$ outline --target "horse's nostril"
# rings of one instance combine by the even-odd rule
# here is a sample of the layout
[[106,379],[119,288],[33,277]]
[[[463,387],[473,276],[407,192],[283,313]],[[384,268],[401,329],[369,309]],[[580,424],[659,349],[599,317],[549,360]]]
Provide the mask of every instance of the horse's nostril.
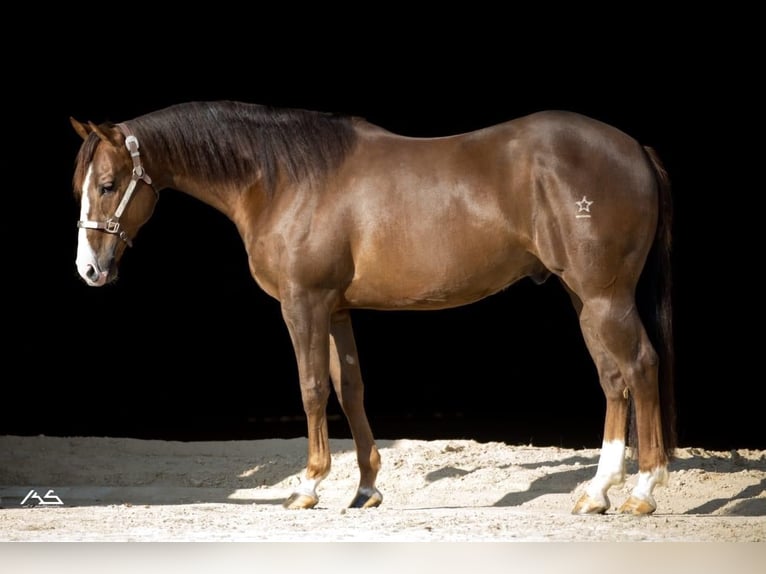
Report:
[[96,281],[99,275],[99,273],[98,273],[93,265],[88,265],[86,271],[86,278],[92,281]]

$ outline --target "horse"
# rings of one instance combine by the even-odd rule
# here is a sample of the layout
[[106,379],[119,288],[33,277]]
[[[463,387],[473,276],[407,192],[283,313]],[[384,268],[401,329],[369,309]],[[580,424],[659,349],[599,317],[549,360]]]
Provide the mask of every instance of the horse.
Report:
[[[292,343],[307,426],[307,460],[298,486],[282,504],[289,509],[311,509],[319,502],[318,487],[331,471],[326,408],[332,387],[353,434],[360,480],[349,507],[376,508],[384,497],[375,484],[382,460],[365,411],[363,383],[351,319],[351,310],[438,310],[469,304],[497,293],[525,277],[540,283],[554,275],[569,294],[606,400],[604,428],[597,469],[572,508],[574,514],[604,514],[611,508],[608,490],[625,482],[626,458],[635,455],[638,467],[636,484],[617,512],[639,515],[655,512],[654,487],[665,484],[676,444],[674,428],[672,310],[670,290],[672,205],[669,176],[656,151],[615,127],[572,111],[544,110],[476,130],[442,137],[410,137],[392,132],[357,116],[232,101],[192,101],[171,105],[120,123],[69,120],[82,141],[74,163],[73,190],[80,207],[75,267],[87,286],[100,287],[115,280],[121,259],[143,225],[148,221],[163,189],[184,192],[222,213],[236,226],[247,253],[249,271],[259,287],[278,302]],[[644,275],[655,284],[650,314],[638,310],[636,289]]]

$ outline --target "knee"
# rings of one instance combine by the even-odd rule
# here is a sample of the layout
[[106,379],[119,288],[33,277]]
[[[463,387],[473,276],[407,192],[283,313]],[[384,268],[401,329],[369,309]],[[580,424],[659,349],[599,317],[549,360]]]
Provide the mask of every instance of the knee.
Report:
[[302,400],[305,408],[308,410],[319,407],[324,408],[329,398],[330,389],[328,382],[321,383],[317,381],[301,381],[301,390]]

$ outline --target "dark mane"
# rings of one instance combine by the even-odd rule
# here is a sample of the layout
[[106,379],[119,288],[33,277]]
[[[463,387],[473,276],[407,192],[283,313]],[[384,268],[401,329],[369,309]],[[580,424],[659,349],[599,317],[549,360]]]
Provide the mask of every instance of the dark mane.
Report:
[[179,104],[141,116],[127,122],[139,138],[147,154],[165,154],[179,164],[183,170],[212,183],[230,183],[236,185],[251,185],[259,175],[268,193],[273,193],[279,174],[294,182],[323,175],[338,166],[356,140],[350,117],[296,109],[278,109],[254,104],[226,101],[213,102],[192,102]]

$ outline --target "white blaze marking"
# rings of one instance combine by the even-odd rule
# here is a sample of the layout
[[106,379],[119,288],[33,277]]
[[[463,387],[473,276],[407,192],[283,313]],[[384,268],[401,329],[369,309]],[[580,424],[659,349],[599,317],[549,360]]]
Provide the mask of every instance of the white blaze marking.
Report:
[[350,365],[354,365],[355,364],[355,360],[354,357],[349,354],[348,353],[345,357],[346,362]]
[[[97,262],[96,256],[88,242],[85,229],[81,227],[78,231],[78,239],[76,259],[76,266],[79,274],[89,285],[93,286],[102,285],[106,279],[106,273],[100,271]],[[84,221],[89,219],[90,203],[88,195],[88,190],[90,186],[93,172],[92,162],[88,167],[83,183],[81,199],[80,220]],[[88,269],[92,267],[100,272],[98,280],[94,281],[87,277]]]
[[608,501],[606,494],[609,488],[623,483],[625,476],[625,441],[616,440],[612,441],[603,441],[596,475],[591,481],[585,491],[594,499],[606,501],[608,507]]

